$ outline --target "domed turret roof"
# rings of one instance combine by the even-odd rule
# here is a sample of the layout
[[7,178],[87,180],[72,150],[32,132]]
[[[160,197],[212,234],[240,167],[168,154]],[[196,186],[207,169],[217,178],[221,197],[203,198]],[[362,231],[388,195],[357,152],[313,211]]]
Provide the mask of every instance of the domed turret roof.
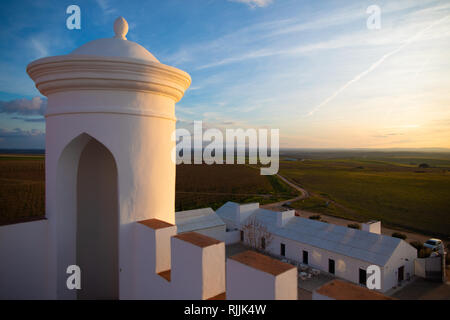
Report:
[[86,55],[97,56],[116,57],[131,58],[154,62],[159,63],[159,60],[154,57],[149,51],[142,46],[125,38],[128,31],[128,22],[122,17],[118,17],[114,23],[114,28],[115,36],[112,38],[97,39],[89,42],[71,52],[70,55]]
[[[94,40],[80,47],[69,54],[41,58],[30,63],[27,67],[27,72],[33,80],[39,91],[48,98],[54,93],[59,93],[88,90],[99,90],[110,91],[143,92],[168,97],[177,102],[181,99],[191,82],[191,78],[188,73],[171,66],[160,63],[150,52],[140,45],[126,39],[129,24],[120,16],[114,23],[114,38]],[[60,108],[47,108],[47,114],[66,112]],[[131,110],[125,111],[131,114],[137,113],[141,114],[141,110]],[[123,106],[114,112],[125,112]],[[111,107],[104,107],[111,112]],[[69,108],[71,113],[73,108]],[[91,112],[93,108],[88,108]]]

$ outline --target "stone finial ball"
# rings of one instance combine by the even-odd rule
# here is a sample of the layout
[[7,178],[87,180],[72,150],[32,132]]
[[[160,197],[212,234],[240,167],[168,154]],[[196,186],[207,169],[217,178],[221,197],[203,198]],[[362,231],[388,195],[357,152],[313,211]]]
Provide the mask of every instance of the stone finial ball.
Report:
[[126,20],[122,17],[120,16],[115,20],[114,25],[115,38],[126,40],[126,35],[128,31],[128,24]]

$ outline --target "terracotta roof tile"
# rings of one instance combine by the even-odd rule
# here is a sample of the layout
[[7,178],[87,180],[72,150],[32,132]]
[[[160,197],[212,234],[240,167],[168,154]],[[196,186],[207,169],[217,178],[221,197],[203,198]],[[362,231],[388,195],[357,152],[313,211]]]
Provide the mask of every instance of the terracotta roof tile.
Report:
[[207,247],[213,245],[219,244],[221,241],[215,239],[195,232],[186,232],[188,233],[183,233],[175,236],[173,237],[187,242],[188,242],[199,247]]
[[174,226],[174,225],[158,219],[149,219],[145,220],[139,221],[139,223],[144,225],[148,227],[156,230],[157,229],[165,228]]
[[287,263],[285,263],[280,261],[269,257],[265,255],[249,250],[238,254],[229,258],[246,265],[264,272],[269,273],[276,276],[296,267],[292,265]]
[[206,300],[226,300],[226,292],[224,292],[208,299]]
[[335,279],[325,284],[316,290],[317,293],[337,300],[395,300],[392,298],[384,295],[378,292],[355,284],[340,280]]
[[169,282],[171,281],[171,269],[165,271],[163,271],[157,274]]

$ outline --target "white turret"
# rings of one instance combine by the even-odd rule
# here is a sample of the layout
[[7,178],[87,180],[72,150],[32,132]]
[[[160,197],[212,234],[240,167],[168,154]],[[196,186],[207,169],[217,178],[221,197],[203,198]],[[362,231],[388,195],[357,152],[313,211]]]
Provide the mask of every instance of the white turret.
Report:
[[80,265],[83,275],[82,281],[83,293],[78,294],[79,298],[99,297],[112,298],[125,298],[133,296],[134,281],[133,272],[135,260],[134,251],[133,222],[153,218],[174,224],[175,182],[175,164],[171,159],[171,152],[175,142],[170,139],[175,127],[175,103],[181,99],[191,80],[188,74],[178,69],[162,64],[148,51],[137,43],[126,40],[129,24],[120,16],[114,23],[115,37],[91,41],[66,55],[43,58],[28,64],[27,71],[41,93],[49,98],[46,116],[46,215],[49,226],[50,251],[49,274],[58,276],[49,284],[56,298],[77,298],[76,290],[68,290],[66,286],[66,268],[70,265]]

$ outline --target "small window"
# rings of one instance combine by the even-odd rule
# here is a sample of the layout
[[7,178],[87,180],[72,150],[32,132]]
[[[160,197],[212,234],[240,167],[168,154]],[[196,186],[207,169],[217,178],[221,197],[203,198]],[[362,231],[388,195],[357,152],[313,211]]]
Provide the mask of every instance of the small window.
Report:
[[285,244],[281,243],[280,246],[280,254],[281,256],[285,256]]
[[359,270],[359,284],[366,286],[367,275],[366,270],[365,270],[361,268]]
[[334,274],[335,274],[335,261],[333,259],[329,259],[329,273]]
[[306,265],[309,263],[308,259],[309,261],[308,257],[309,259],[308,255],[308,251],[303,250],[303,264],[307,264]]

